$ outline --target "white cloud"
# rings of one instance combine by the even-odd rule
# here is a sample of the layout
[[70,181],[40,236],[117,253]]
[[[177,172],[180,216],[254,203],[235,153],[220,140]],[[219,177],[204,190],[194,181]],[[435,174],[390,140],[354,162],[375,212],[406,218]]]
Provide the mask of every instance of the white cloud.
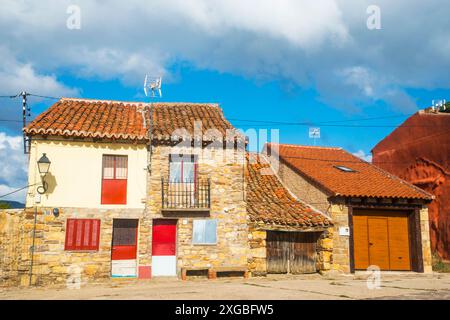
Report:
[[358,66],[353,67],[349,67],[342,70],[337,74],[342,77],[344,82],[351,85],[355,86],[360,89],[361,89],[362,93],[368,97],[373,97],[374,91],[373,84],[374,86],[374,80],[370,72],[366,68]]
[[[27,165],[28,157],[23,152],[23,144],[22,136],[10,136],[1,131],[0,134],[0,196],[23,187],[27,185]],[[0,200],[14,200],[24,202],[26,193],[26,189],[13,194]]]
[[[58,74],[69,74],[85,78],[118,79],[128,86],[140,86],[145,73],[165,75],[165,81],[175,77],[170,72],[173,63],[187,62],[199,69],[208,69],[236,74],[260,81],[277,79],[292,86],[318,89],[319,99],[337,108],[354,109],[370,106],[381,100],[397,109],[406,110],[416,109],[416,102],[407,93],[407,88],[450,89],[450,46],[448,31],[450,27],[450,7],[437,0],[422,1],[416,0],[378,0],[376,4],[381,8],[381,30],[368,30],[366,26],[367,7],[374,3],[370,0],[323,0],[319,1],[301,0],[230,0],[226,1],[212,0],[112,0],[107,2],[100,0],[25,1],[3,0],[0,15],[0,90],[2,94],[16,93],[24,89],[44,95],[59,96],[76,96],[80,93],[77,89],[67,86],[58,78]],[[0,191],[26,184],[25,161],[19,144],[21,137],[0,133]],[[74,4],[81,7],[81,30],[70,30],[66,28],[67,7]],[[0,114],[5,118],[15,115],[17,107],[4,100]],[[361,150],[355,153],[366,160],[371,158]]]
[[164,76],[168,74],[164,67],[164,61],[159,54],[148,52],[147,54],[137,53],[129,53],[112,48],[103,48],[93,51],[85,47],[81,47],[70,56],[72,63],[77,66],[74,72],[80,77],[98,77],[102,79],[111,79],[120,78],[123,83],[131,85],[135,84],[137,80],[142,81],[141,77],[136,77],[136,75],[147,73]]
[[4,46],[0,48],[0,87],[2,92],[8,94],[18,93],[26,88],[29,92],[36,93],[43,95],[70,96],[74,96],[78,94],[78,90],[73,88],[69,88],[57,80],[55,75],[38,73],[31,62],[19,62],[9,50],[9,49]]
[[331,78],[331,83],[329,79],[324,79],[328,86],[332,86],[335,90],[327,90],[327,94],[325,94],[325,101],[333,96],[334,101],[326,101],[337,106],[342,107],[350,101],[355,105],[359,102],[373,103],[380,100],[384,101],[393,106],[398,110],[405,112],[413,112],[417,107],[415,101],[398,85],[388,77],[377,73],[367,68],[360,66],[354,66],[335,71],[337,78]]
[[369,154],[367,154],[362,150],[358,150],[357,152],[353,153],[353,155],[362,159],[363,160],[371,163],[372,161],[372,156],[369,152]]
[[333,0],[311,1],[286,0],[282,1],[252,0],[242,1],[238,0],[218,1],[191,1],[179,0],[171,3],[164,0],[165,9],[186,17],[189,21],[198,25],[205,31],[216,36],[238,31],[244,31],[265,34],[275,39],[283,39],[294,45],[305,49],[309,49],[319,45],[328,39],[334,41],[346,41],[348,37],[347,29],[343,23],[340,10]]
[[[54,75],[65,69],[80,77],[98,77],[102,79],[118,79],[131,86],[141,85],[144,73],[163,74],[168,81],[174,76],[169,73],[173,64],[180,61],[190,63],[195,67],[232,73],[258,80],[277,79],[304,88],[318,88],[320,99],[340,108],[358,108],[376,101],[383,101],[398,109],[416,109],[416,102],[407,95],[406,88],[450,88],[448,37],[450,9],[439,1],[400,0],[394,1],[380,0],[376,3],[381,9],[382,30],[368,30],[366,26],[367,8],[373,1],[324,0],[320,1],[298,0],[263,0],[229,1],[209,0],[98,1],[89,0],[69,1],[23,1],[3,0],[0,15],[0,39],[20,63],[12,72],[11,79],[22,79],[15,76],[22,75],[32,83],[42,79],[49,91],[74,90],[61,84]],[[78,4],[81,10],[81,30],[66,29],[67,5]],[[4,70],[7,63],[0,60]]]

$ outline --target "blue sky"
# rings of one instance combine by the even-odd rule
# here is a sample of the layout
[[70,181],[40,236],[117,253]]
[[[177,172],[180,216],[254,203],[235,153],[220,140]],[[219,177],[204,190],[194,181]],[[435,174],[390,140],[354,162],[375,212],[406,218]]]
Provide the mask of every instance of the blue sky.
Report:
[[[137,101],[145,101],[142,85],[145,74],[163,75],[163,101],[215,102],[221,105],[227,118],[239,129],[280,129],[280,143],[313,144],[308,137],[308,126],[277,125],[243,120],[310,123],[321,128],[321,136],[316,145],[339,146],[368,159],[372,147],[415,111],[429,106],[433,99],[449,99],[450,81],[450,6],[444,1],[399,0],[395,1],[337,0],[310,1],[306,0],[246,0],[192,0],[112,1],[62,0],[23,1],[3,0],[0,15],[0,95],[15,94],[22,90],[41,95]],[[27,184],[27,159],[21,152],[20,123],[0,121],[0,195]],[[20,100],[1,99],[0,119],[21,119]],[[381,29],[369,29],[366,24],[371,14],[368,8],[374,4],[379,8]],[[33,117],[47,108],[54,101],[29,97]],[[24,191],[9,199],[23,200]],[[73,21],[80,23],[73,29]],[[353,120],[386,117],[370,120]]]
[[[321,127],[321,138],[315,141],[317,145],[342,147],[353,153],[360,151],[369,156],[371,148],[415,111],[407,112],[391,108],[382,102],[372,103],[362,110],[344,110],[334,107],[332,103],[324,103],[318,100],[319,93],[313,88],[305,90],[298,88],[289,90],[276,79],[262,82],[236,75],[209,70],[199,70],[185,62],[182,66],[173,66],[178,78],[170,83],[163,83],[163,97],[153,101],[174,102],[212,102],[220,104],[226,116],[234,126],[243,130],[252,129],[279,129],[281,143],[313,145],[313,140],[308,137],[309,127]],[[58,78],[70,87],[80,88],[80,96],[88,98],[136,101],[151,101],[144,95],[142,86],[125,86],[118,80],[103,81],[96,79],[84,79],[63,74]],[[434,98],[448,96],[448,90],[411,90],[410,95],[417,103],[418,108],[428,107]],[[33,115],[39,114],[54,102],[51,99],[33,103],[34,98],[32,96]],[[18,101],[16,118],[20,118],[20,101]],[[269,122],[283,122],[287,124],[273,124]],[[297,122],[305,125],[292,125]]]

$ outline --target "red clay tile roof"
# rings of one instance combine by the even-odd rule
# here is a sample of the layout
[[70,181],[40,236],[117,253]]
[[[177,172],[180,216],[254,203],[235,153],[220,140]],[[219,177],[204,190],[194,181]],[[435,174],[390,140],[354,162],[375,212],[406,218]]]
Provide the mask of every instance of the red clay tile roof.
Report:
[[[149,122],[149,103],[62,98],[47,110],[41,114],[23,130],[27,135],[48,135],[87,138],[103,138],[129,140],[145,142],[147,129]],[[217,104],[173,103],[154,103],[153,108],[153,138],[159,140],[169,140],[176,129],[186,128],[186,133],[178,136],[194,135],[194,128],[195,122],[200,123],[203,136],[203,140],[213,140],[214,134],[207,135],[207,129],[216,129],[225,138],[228,129],[235,133],[234,127],[226,120],[221,109]],[[143,111],[146,119],[144,122]]]
[[[339,148],[316,147],[278,144],[268,144],[266,149],[271,149],[272,155],[278,153],[280,161],[317,185],[327,193],[334,196],[361,197],[398,198],[432,200],[432,195],[393,175]],[[343,166],[354,170],[354,172],[345,172],[335,167],[337,166]]]
[[276,227],[286,227],[298,229],[314,229],[326,227],[331,225],[330,219],[320,212],[305,204],[295,199],[287,189],[282,184],[266,159],[261,155],[252,154],[247,155],[246,178],[246,187],[247,193],[246,197],[247,205],[247,211],[251,222]]

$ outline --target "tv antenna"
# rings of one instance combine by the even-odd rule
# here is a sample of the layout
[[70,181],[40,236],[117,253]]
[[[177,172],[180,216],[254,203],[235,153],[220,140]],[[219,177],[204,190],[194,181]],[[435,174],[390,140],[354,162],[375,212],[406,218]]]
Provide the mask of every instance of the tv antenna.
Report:
[[432,110],[435,111],[439,111],[446,110],[446,100],[444,99],[442,100],[432,100]]
[[162,86],[162,78],[160,77],[154,77],[152,78],[147,75],[145,76],[144,85],[144,92],[147,97],[150,95],[151,98],[155,98],[157,95],[162,98],[161,84]]
[[310,127],[309,130],[309,138],[312,138],[314,141],[314,147],[316,144],[316,139],[320,139],[320,128],[318,127]]

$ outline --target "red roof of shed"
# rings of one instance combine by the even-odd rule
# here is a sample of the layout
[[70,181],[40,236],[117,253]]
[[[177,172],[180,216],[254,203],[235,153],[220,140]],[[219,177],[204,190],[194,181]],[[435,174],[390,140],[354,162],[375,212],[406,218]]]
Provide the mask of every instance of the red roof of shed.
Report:
[[[400,198],[432,200],[432,195],[413,185],[347,152],[341,148],[301,146],[297,145],[273,144],[268,144],[267,148],[271,150],[272,154],[278,154],[280,160],[298,173],[314,183],[327,193],[334,196],[361,197]],[[350,169],[350,172],[338,168],[343,167]]]
[[259,223],[271,226],[285,226],[300,229],[311,229],[330,226],[332,224],[329,218],[319,211],[304,203],[294,198],[291,194],[283,185],[264,156],[255,154],[247,155],[246,180],[246,187],[247,193],[246,197],[247,205],[247,210],[249,217],[252,222]]

